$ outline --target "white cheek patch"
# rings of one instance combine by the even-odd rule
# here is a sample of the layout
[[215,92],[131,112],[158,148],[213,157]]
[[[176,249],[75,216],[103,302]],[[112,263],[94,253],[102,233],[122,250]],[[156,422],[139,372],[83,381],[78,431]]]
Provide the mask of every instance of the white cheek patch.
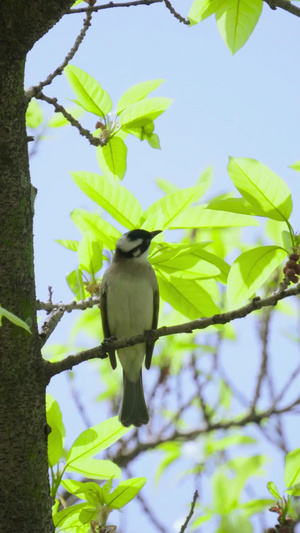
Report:
[[127,236],[128,235],[123,235],[117,242],[117,248],[126,253],[129,252],[141,244],[143,243],[142,239],[137,239],[133,241],[129,240]]

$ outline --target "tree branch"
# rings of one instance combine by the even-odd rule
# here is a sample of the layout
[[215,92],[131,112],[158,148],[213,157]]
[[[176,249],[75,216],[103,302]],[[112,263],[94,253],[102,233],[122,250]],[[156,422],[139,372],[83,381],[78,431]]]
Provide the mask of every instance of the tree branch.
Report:
[[296,16],[300,17],[300,8],[294,5],[288,0],[264,0],[269,6],[272,10],[276,10],[277,8],[278,7]]
[[164,0],[164,2],[167,8],[175,18],[181,22],[186,25],[190,25],[190,21],[182,16],[177,12],[176,11],[169,0]]
[[180,530],[180,533],[184,533],[184,532],[186,529],[190,520],[191,519],[194,512],[194,510],[197,498],[198,498],[198,491],[196,490],[194,494],[193,499],[191,503],[191,506],[190,511],[185,521]]
[[77,301],[73,301],[68,304],[64,304],[61,302],[54,304],[49,299],[47,302],[43,302],[37,299],[36,306],[36,310],[44,310],[50,313],[54,310],[58,308],[64,309],[64,311],[69,313],[74,310],[86,310],[87,308],[91,308],[95,306],[100,304],[100,297],[93,296],[85,300]]
[[271,416],[278,415],[291,411],[295,407],[300,404],[300,396],[284,407],[276,408],[273,404],[270,408],[258,413],[254,413],[250,411],[243,416],[239,416],[235,419],[212,423],[207,428],[207,426],[187,432],[182,432],[175,430],[167,436],[152,441],[144,442],[140,442],[138,446],[126,453],[122,454],[119,453],[110,459],[123,469],[126,465],[131,461],[140,455],[142,453],[154,449],[159,446],[168,442],[181,442],[194,441],[200,436],[218,430],[227,430],[234,427],[243,427],[251,423],[256,424],[260,427],[261,422],[265,419],[269,419]]
[[124,2],[110,2],[107,4],[105,4],[94,6],[90,8],[82,8],[72,9],[68,11],[67,10],[67,14],[83,13],[87,11],[89,9],[94,12],[97,12],[101,10],[120,7],[131,7],[143,5],[148,6],[157,3],[163,3],[164,0],[132,0],[134,1]]
[[61,361],[53,363],[45,362],[47,375],[49,380],[55,375],[70,369],[79,364],[90,359],[99,358],[106,358],[109,351],[134,345],[145,342],[150,336],[152,340],[156,340],[161,337],[170,335],[186,333],[191,333],[195,330],[202,330],[217,324],[225,324],[237,319],[245,317],[257,310],[270,306],[275,306],[278,301],[288,297],[300,294],[300,283],[287,289],[281,290],[266,298],[262,299],[256,297],[249,303],[243,307],[207,318],[202,318],[182,324],[168,327],[164,326],[127,339],[105,339],[102,344],[98,347],[83,351],[74,355],[70,355]]
[[68,113],[64,107],[60,105],[55,97],[51,98],[46,95],[40,91],[40,92],[36,94],[36,98],[45,101],[50,104],[54,106],[56,112],[61,112],[65,118],[69,121],[71,125],[77,128],[80,134],[88,139],[91,145],[95,146],[99,146],[103,144],[100,139],[93,136],[90,131],[82,127],[80,123],[69,113]]
[[25,96],[28,102],[42,90],[46,86],[51,84],[53,80],[56,76],[61,75],[64,69],[68,64],[74,56],[83,40],[88,30],[91,25],[91,21],[92,15],[91,8],[87,7],[86,10],[86,18],[84,19],[83,26],[81,30],[76,39],[74,44],[64,59],[60,66],[55,69],[53,73],[49,74],[47,78],[43,81],[41,81],[38,85],[31,87],[25,92]]

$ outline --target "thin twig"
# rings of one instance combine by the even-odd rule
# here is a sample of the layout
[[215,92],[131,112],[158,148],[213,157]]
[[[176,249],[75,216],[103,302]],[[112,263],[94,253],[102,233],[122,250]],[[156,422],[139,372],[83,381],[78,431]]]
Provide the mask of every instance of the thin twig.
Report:
[[148,6],[157,3],[161,3],[165,0],[133,0],[135,1],[123,2],[109,2],[108,4],[104,4],[95,6],[88,8],[83,8],[72,9],[66,12],[66,14],[71,14],[82,13],[87,12],[88,9],[91,11],[96,12],[106,9],[122,7],[133,7],[143,5]]
[[82,127],[80,123],[69,113],[68,113],[64,107],[60,105],[55,97],[51,98],[46,95],[40,91],[40,92],[36,94],[36,98],[45,101],[50,104],[54,106],[56,112],[61,112],[64,117],[69,121],[72,126],[76,127],[81,135],[88,139],[90,143],[94,146],[98,146],[103,144],[100,139],[93,136],[90,131]]
[[44,362],[47,366],[46,371],[49,380],[55,375],[71,368],[76,365],[93,358],[106,358],[109,351],[115,350],[145,342],[150,337],[152,341],[164,336],[187,333],[191,333],[195,330],[202,330],[216,324],[225,324],[237,319],[244,318],[256,310],[275,305],[279,301],[283,299],[300,293],[300,283],[287,289],[279,291],[268,297],[263,299],[255,298],[249,303],[243,307],[207,318],[202,318],[186,323],[168,327],[164,326],[155,330],[148,331],[130,338],[116,339],[107,339],[99,346],[79,353],[74,355],[70,355],[61,361],[52,363]]
[[87,7],[85,13],[86,11],[86,18],[84,19],[83,26],[74,43],[74,44],[68,53],[59,67],[56,68],[53,73],[49,74],[47,78],[43,81],[41,81],[38,85],[31,87],[27,90],[25,94],[27,101],[30,101],[32,97],[36,96],[45,86],[50,85],[55,77],[61,75],[64,69],[68,64],[74,56],[83,40],[91,24],[92,12],[91,7]]
[[180,533],[184,533],[187,527],[189,522],[193,515],[196,502],[196,501],[198,497],[198,491],[196,490],[194,494],[193,499],[191,503],[191,506],[189,514],[187,516],[185,521],[180,530]]
[[176,11],[169,0],[164,0],[164,2],[167,8],[176,19],[180,22],[186,25],[190,25],[190,21],[182,16],[177,12]]
[[77,301],[73,301],[68,304],[64,304],[60,302],[53,304],[52,301],[43,302],[37,299],[36,306],[36,310],[44,310],[51,313],[54,309],[60,308],[64,309],[64,311],[69,313],[74,310],[84,310],[95,306],[100,304],[100,297],[93,296],[85,300]]
[[263,381],[267,374],[268,352],[269,332],[271,317],[273,309],[271,308],[265,309],[261,319],[260,328],[260,332],[259,332],[262,343],[261,364],[259,374],[257,379],[256,386],[252,402],[251,409],[255,410],[260,397],[262,385]]
[[300,17],[300,8],[291,3],[289,0],[264,0],[269,6],[272,10],[276,10],[277,8],[278,7],[296,16]]

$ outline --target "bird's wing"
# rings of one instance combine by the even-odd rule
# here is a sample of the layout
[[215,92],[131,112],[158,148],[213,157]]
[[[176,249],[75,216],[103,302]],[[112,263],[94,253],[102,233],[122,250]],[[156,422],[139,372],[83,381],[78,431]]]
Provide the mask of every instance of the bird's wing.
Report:
[[[152,329],[157,329],[158,320],[159,308],[159,293],[158,288],[154,291],[153,296],[153,314]],[[155,342],[156,341],[146,342],[146,350],[145,365],[146,369],[149,369],[151,365],[152,356],[154,348]]]
[[[107,293],[104,287],[101,286],[101,292],[100,305],[102,324],[104,336],[105,339],[109,339],[111,336],[111,334],[108,322],[107,303]],[[112,350],[108,352],[108,353],[112,369],[115,369],[117,365],[116,355],[115,354],[115,350]]]

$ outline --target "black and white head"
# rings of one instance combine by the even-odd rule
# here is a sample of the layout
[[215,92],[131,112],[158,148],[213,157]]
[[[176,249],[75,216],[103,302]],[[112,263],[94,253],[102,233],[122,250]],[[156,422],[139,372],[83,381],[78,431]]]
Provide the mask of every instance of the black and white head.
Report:
[[150,245],[152,240],[157,234],[161,233],[161,230],[158,230],[150,232],[142,229],[135,229],[128,232],[121,236],[116,245],[116,250],[115,259],[137,259],[146,261],[149,253]]

